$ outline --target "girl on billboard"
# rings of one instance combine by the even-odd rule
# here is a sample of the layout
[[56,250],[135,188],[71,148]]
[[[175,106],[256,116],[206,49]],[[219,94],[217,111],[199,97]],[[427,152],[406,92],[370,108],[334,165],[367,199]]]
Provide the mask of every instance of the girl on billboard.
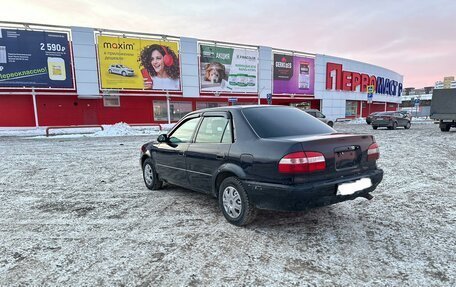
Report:
[[139,59],[141,66],[144,67],[141,72],[144,82],[144,89],[165,90],[180,90],[179,75],[180,77],[179,62],[177,56],[169,47],[155,44],[146,47],[142,50]]

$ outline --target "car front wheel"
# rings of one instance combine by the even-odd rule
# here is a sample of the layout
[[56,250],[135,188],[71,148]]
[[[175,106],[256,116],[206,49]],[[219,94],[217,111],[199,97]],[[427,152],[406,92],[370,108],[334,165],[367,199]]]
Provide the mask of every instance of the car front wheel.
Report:
[[331,121],[330,120],[327,124],[331,127],[335,126],[333,125],[335,124]]
[[378,126],[374,126],[373,124],[372,128],[375,130],[379,129],[378,128]]
[[163,183],[160,179],[159,181],[158,175],[156,172],[151,158],[148,158],[144,161],[143,166],[143,176],[146,187],[151,190],[157,190],[161,188],[163,184]]
[[248,224],[252,222],[256,215],[256,210],[249,198],[240,180],[236,177],[227,177],[221,184],[219,188],[218,201],[219,199],[219,205],[226,220],[232,224],[238,226],[243,226]]
[[394,122],[392,126],[392,128],[394,131],[397,127],[397,122]]
[[410,121],[409,123],[408,121],[404,128],[406,129],[410,129],[411,125]]

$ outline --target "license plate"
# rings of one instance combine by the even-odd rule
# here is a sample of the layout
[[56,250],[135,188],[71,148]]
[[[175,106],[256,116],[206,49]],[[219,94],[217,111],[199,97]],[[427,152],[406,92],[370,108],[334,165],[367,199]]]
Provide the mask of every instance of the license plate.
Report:
[[356,150],[340,152],[336,152],[336,170],[339,170],[347,168],[354,168],[358,166],[360,157],[359,156],[358,157],[360,149]]
[[358,191],[368,188],[372,186],[372,183],[370,178],[363,178],[353,182],[340,184],[338,187],[336,195],[350,195]]
[[376,120],[383,120],[383,118],[379,117],[381,118],[377,118]]

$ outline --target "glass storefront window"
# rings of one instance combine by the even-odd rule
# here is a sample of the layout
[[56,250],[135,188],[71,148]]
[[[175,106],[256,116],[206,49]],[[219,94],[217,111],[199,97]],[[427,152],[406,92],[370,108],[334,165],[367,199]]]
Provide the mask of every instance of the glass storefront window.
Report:
[[[176,122],[188,113],[192,111],[192,103],[190,102],[174,101],[170,101],[170,112],[171,122]],[[167,101],[153,101],[154,117],[154,121],[168,121]]]
[[345,116],[347,117],[351,117],[355,116],[356,118],[357,114],[358,102],[356,101],[346,101],[346,107]]
[[229,104],[225,102],[197,102],[196,105],[196,109],[198,110],[208,108],[219,107],[223,106],[227,106]]
[[232,105],[256,105],[259,103],[257,102],[233,102]]

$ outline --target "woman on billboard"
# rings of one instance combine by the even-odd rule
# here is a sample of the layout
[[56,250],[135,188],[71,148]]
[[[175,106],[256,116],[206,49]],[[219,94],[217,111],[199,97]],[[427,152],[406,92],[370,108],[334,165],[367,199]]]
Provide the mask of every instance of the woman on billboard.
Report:
[[140,64],[144,67],[141,71],[143,77],[145,89],[164,90],[180,90],[179,75],[180,77],[179,62],[177,56],[169,47],[156,44],[154,44],[144,48],[141,52],[139,60]]

